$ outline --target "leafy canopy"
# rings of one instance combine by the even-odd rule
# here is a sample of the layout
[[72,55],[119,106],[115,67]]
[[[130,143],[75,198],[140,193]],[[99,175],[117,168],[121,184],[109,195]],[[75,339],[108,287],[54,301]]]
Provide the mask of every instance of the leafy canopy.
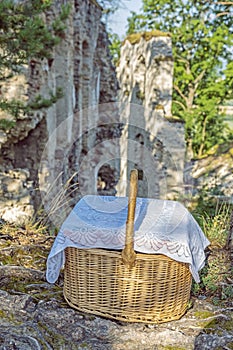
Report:
[[201,156],[214,145],[224,142],[229,136],[224,120],[224,116],[219,114],[218,107],[227,99],[233,99],[233,66],[232,62],[233,20],[232,3],[213,0],[143,0],[143,10],[141,14],[132,13],[132,15],[128,20],[128,34],[135,32],[148,31],[156,29],[171,33],[172,37],[174,64],[173,109],[173,114],[186,121],[186,138],[189,151],[196,156]]
[[[51,7],[54,1],[48,0],[26,0],[22,1],[8,0],[1,0],[0,3],[0,90],[2,84],[7,82],[11,78],[22,71],[22,66],[27,63],[29,59],[41,59],[45,58],[50,59],[52,56],[54,46],[60,42],[64,34],[65,26],[65,19],[68,17],[70,6],[61,6],[60,15],[48,24],[45,22],[45,14]],[[0,109],[12,115],[16,118],[23,111],[27,111],[29,107],[19,100],[9,100],[0,97]],[[55,96],[52,96],[51,103],[54,103]],[[61,92],[59,91],[58,98],[61,96]],[[38,103],[36,107],[40,107]]]

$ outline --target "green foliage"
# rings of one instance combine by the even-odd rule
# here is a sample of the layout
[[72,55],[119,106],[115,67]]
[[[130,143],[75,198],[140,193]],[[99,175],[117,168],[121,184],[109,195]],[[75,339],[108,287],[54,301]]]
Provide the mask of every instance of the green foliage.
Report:
[[229,232],[229,219],[232,208],[232,206],[228,204],[224,203],[217,207],[216,210],[215,215],[213,216],[209,215],[211,214],[205,213],[202,217],[202,223],[203,229],[207,237],[211,243],[211,246],[217,248],[224,248],[226,245],[227,240]]
[[65,29],[66,29],[66,24],[63,22],[68,18],[71,6],[70,5],[66,6],[62,5],[61,8],[61,12],[59,17],[57,19],[56,17],[53,23],[52,22],[52,27],[55,35],[58,37],[59,37],[63,38]]
[[51,107],[55,103],[62,97],[63,97],[63,93],[61,88],[57,88],[55,95],[51,91],[48,98],[45,98],[38,94],[30,103],[25,103],[19,100],[13,99],[9,101],[5,99],[0,100],[0,110],[4,110],[8,114],[14,118],[13,120],[4,118],[0,120],[0,130],[7,131],[14,127],[17,121],[21,116],[31,112],[31,111]]
[[0,25],[1,37],[0,42],[2,50],[1,57],[1,68],[8,68],[14,71],[17,70],[17,65],[27,63],[27,59],[33,56],[38,58],[51,57],[51,49],[57,44],[59,40],[53,32],[52,29],[47,26],[41,14],[51,6],[52,2],[50,1],[45,2],[36,0],[37,1],[16,2],[12,0],[3,0],[0,4]]
[[[0,5],[0,45],[1,49],[0,54],[0,81],[5,83],[16,74],[21,73],[23,65],[28,63],[28,60],[32,58],[38,60],[46,58],[48,59],[52,58],[54,46],[58,44],[64,36],[66,26],[65,21],[69,15],[70,5],[61,6],[60,13],[57,18],[50,22],[46,23],[46,11],[50,10],[53,4],[52,0],[15,1],[13,0],[1,0]],[[4,99],[0,97],[0,109],[6,112],[17,119],[19,115],[28,111],[30,106],[26,106],[22,101]],[[40,108],[38,98],[31,105],[33,109],[37,103],[39,109]],[[49,101],[44,101],[41,107],[50,106]],[[51,103],[57,102],[53,95],[50,100]]]
[[198,0],[186,2],[179,0],[143,0],[143,13],[138,15],[134,12],[128,20],[128,34],[155,29],[172,33],[173,54],[175,62],[174,66],[173,115],[183,119],[186,123],[186,139],[188,148],[196,157],[200,157],[214,145],[226,142],[229,136],[229,131],[224,120],[224,116],[219,114],[218,107],[227,99],[232,99],[233,93],[233,69],[231,48],[233,39],[233,22],[232,9],[223,3]]
[[192,289],[192,293],[196,296],[203,293],[215,304],[226,303],[224,304],[230,303],[233,299],[233,288],[232,284],[229,284],[228,280],[231,280],[233,276],[233,271],[230,265],[229,257],[227,254],[223,254],[223,252],[214,252],[212,257],[211,254],[205,266],[201,271],[200,276],[201,281],[200,284],[193,283]]
[[201,284],[193,283],[192,290],[194,295],[204,294],[211,299],[213,303],[229,303],[233,298],[233,287],[231,283],[229,284],[233,277],[233,272],[230,260],[230,253],[227,249],[227,243],[229,235],[230,219],[231,213],[233,209],[233,205],[226,204],[219,204],[215,207],[215,211],[213,213],[213,207],[210,211],[208,205],[206,208],[202,207],[202,215],[199,213],[198,220],[205,234],[208,238],[210,242],[208,257],[205,267],[201,270],[200,274]]
[[121,41],[118,35],[117,34],[109,33],[110,45],[109,44],[110,53],[112,57],[112,61],[115,66],[118,64],[120,56],[120,53]]
[[233,69],[233,61],[229,61],[224,70],[225,82],[226,87],[228,90],[228,96],[227,96],[229,103],[229,105],[233,105],[233,73],[232,75]]
[[13,116],[15,120],[17,120],[21,114],[21,113],[25,111],[26,108],[24,103],[21,101],[15,99],[11,99],[11,101],[5,100],[7,99],[3,99],[1,100],[0,101],[0,109],[6,111],[4,112],[8,112],[9,115]]
[[0,119],[0,130],[7,131],[14,127],[16,123],[15,121],[6,119],[2,118],[4,119]]
[[[225,195],[216,183],[214,187],[209,188],[208,185],[204,185],[203,187],[198,190],[198,195],[192,198],[193,202],[192,207],[192,214],[198,222],[202,229],[204,230],[204,221],[208,218],[212,224],[209,225],[213,225],[214,216],[215,218],[221,216],[225,217],[224,223],[226,223],[229,214],[231,209],[233,209],[232,205],[224,203],[218,198]],[[224,152],[223,148],[222,146],[219,152]],[[209,175],[207,172],[206,176],[208,177]]]
[[44,98],[40,95],[37,96],[32,102],[28,104],[27,108],[28,110],[32,109],[33,110],[37,110],[43,108],[48,108],[50,107],[60,99],[63,95],[62,89],[58,88],[55,95],[51,91],[50,94],[50,98]]

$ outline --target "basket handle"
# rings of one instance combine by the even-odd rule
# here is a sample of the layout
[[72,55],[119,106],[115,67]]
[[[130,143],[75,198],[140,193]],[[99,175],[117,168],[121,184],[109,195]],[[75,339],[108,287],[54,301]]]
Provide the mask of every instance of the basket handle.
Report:
[[134,225],[135,211],[137,194],[138,186],[138,171],[135,169],[133,169],[130,174],[130,186],[128,200],[128,212],[126,224],[126,228],[125,245],[124,249],[122,251],[122,258],[124,265],[130,268],[135,264],[136,256],[136,254],[134,250]]

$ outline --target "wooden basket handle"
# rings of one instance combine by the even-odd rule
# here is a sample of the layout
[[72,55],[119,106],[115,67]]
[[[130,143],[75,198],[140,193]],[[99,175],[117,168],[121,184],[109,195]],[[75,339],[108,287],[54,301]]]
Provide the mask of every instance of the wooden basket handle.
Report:
[[124,249],[122,251],[122,259],[124,264],[129,268],[130,268],[135,264],[136,254],[134,250],[134,222],[135,214],[136,202],[138,186],[138,171],[135,169],[133,169],[130,174],[130,186],[128,200],[128,212],[126,224],[126,228],[125,245]]

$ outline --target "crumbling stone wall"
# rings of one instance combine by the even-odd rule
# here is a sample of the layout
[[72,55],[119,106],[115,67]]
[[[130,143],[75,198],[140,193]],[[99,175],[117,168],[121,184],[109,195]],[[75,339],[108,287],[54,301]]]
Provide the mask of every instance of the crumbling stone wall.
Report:
[[23,169],[14,169],[7,172],[0,172],[0,195],[1,199],[0,204],[0,212],[2,217],[7,221],[12,221],[12,218],[17,218],[18,223],[23,223],[27,218],[32,216],[34,212],[34,209],[31,202],[30,192],[32,189],[32,184],[29,180],[29,174],[27,170]]
[[120,62],[117,70],[120,87],[121,115],[121,121],[125,126],[121,140],[121,176],[123,180],[118,186],[118,192],[124,195],[127,190],[127,182],[130,170],[134,167],[138,168],[140,173],[139,184],[139,195],[157,198],[173,198],[183,191],[183,175],[185,151],[184,124],[176,121],[171,114],[173,67],[172,46],[170,36],[157,30],[149,33],[135,34],[126,38],[121,50]]
[[[52,59],[39,61],[32,58],[22,72],[20,84],[16,83],[11,97],[20,96],[30,101],[38,95],[46,99],[58,89],[62,89],[63,97],[51,106],[20,117],[15,127],[6,132],[0,130],[0,145],[1,149],[0,162],[1,181],[9,177],[10,172],[25,169],[27,176],[22,178],[17,194],[11,193],[11,201],[1,200],[0,215],[14,221],[22,216],[22,207],[29,217],[33,208],[37,209],[42,201],[48,211],[50,203],[59,195],[61,201],[65,202],[67,193],[65,185],[68,180],[73,189],[67,194],[76,201],[77,191],[72,191],[76,185],[80,195],[95,193],[125,195],[127,191],[127,182],[131,168],[136,166],[139,170],[139,195],[162,198],[174,196],[183,186],[182,177],[184,154],[184,133],[183,124],[175,122],[171,115],[171,101],[173,64],[170,37],[161,33],[145,38],[141,36],[139,41],[132,43],[128,38],[122,47],[121,60],[118,70],[118,82],[108,49],[108,38],[105,27],[101,21],[101,9],[94,0],[74,0],[69,2],[71,8],[64,37],[60,44],[54,48]],[[44,18],[48,22],[54,19],[64,1],[58,0]],[[66,209],[57,213],[61,224],[66,215]],[[2,189],[3,198],[7,198],[9,189],[3,184]],[[20,87],[24,81],[24,90]],[[72,208],[68,204],[67,211]]]
[[[3,197],[8,196],[7,186],[3,186],[2,200],[0,198],[0,215],[4,218],[7,212],[7,219],[15,220],[21,216],[21,203],[26,211],[31,213],[32,206],[38,208],[41,201],[40,195],[43,191],[47,191],[47,187],[56,175],[56,171],[62,171],[62,181],[65,182],[77,169],[77,164],[82,153],[88,152],[97,141],[96,136],[93,132],[86,142],[80,140],[93,122],[93,115],[81,112],[88,107],[107,102],[115,102],[117,94],[117,82],[108,49],[108,37],[104,26],[101,22],[102,12],[96,1],[88,0],[74,0],[69,2],[71,9],[64,37],[60,44],[54,48],[52,59],[39,61],[34,59],[30,60],[11,90],[11,98],[20,97],[30,101],[40,94],[45,99],[50,97],[50,93],[55,94],[57,89],[62,89],[63,97],[49,108],[45,108],[26,115],[20,116],[15,127],[7,131],[0,130],[0,170],[1,180],[11,178],[9,174],[16,169],[25,169],[28,178],[22,180],[23,192],[11,193],[11,201],[7,203]],[[64,2],[63,0],[57,0],[51,10],[46,15],[44,19],[48,22],[54,19]],[[53,140],[46,149],[46,144],[49,139]],[[27,191],[26,197],[31,200],[24,201],[25,191]],[[98,123],[98,112],[94,117]],[[23,80],[25,88],[20,87]],[[26,203],[31,210],[25,209]],[[62,128],[57,127],[64,124]]]

